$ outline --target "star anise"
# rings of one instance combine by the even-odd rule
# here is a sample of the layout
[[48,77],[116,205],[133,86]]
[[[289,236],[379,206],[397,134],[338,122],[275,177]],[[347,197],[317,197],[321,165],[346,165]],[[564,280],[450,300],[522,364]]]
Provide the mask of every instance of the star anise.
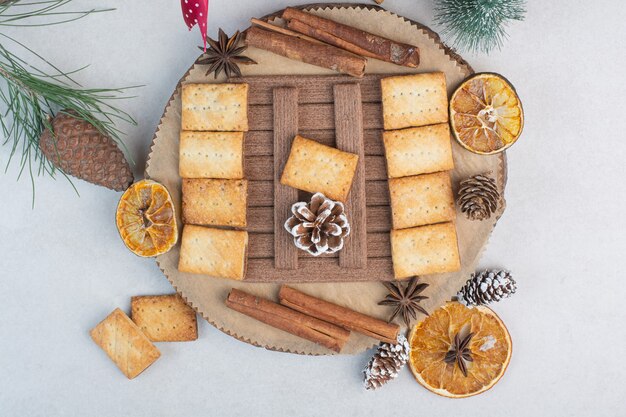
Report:
[[388,289],[389,293],[384,299],[377,304],[382,305],[387,305],[395,307],[394,311],[389,320],[389,322],[393,321],[395,317],[401,314],[403,320],[407,327],[409,327],[411,320],[417,318],[417,311],[429,316],[429,314],[419,303],[428,297],[419,294],[430,284],[422,283],[418,283],[419,277],[414,277],[405,285],[399,283],[383,282],[383,285]]
[[207,77],[211,73],[215,73],[216,79],[223,70],[228,80],[234,75],[241,77],[241,72],[239,65],[257,64],[254,60],[241,55],[247,48],[247,46],[238,46],[243,38],[243,34],[237,31],[230,39],[220,27],[219,32],[218,41],[214,40],[207,36],[207,41],[210,47],[206,50],[205,57],[198,59],[197,64],[210,65],[206,73]]
[[445,355],[444,362],[449,363],[456,363],[465,377],[467,377],[467,367],[466,362],[474,362],[468,345],[475,333],[470,333],[461,339],[460,333],[457,333],[449,350]]

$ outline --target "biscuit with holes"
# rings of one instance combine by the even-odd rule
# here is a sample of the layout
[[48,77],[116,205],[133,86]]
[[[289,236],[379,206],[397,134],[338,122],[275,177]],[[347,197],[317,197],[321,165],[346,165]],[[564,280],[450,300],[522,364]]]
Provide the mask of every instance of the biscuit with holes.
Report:
[[395,279],[401,279],[418,275],[422,275],[460,271],[460,258],[458,248],[456,231],[454,223],[450,222],[399,230],[391,230],[392,259]]
[[443,123],[448,121],[448,100],[445,75],[441,72],[389,77],[381,80],[381,85],[384,129],[389,130]]
[[212,179],[182,179],[182,215],[183,223],[200,225],[242,227],[246,227],[247,203],[247,180]]
[[456,215],[454,200],[449,173],[445,172],[392,179],[389,180],[390,200],[393,229],[400,229],[455,220]]
[[245,274],[248,240],[248,235],[247,231],[228,230],[189,225],[185,225],[183,230],[178,269],[182,272],[211,275],[212,276],[240,280],[244,278]]
[[196,312],[177,294],[171,294],[169,295],[147,296],[133,296],[131,299],[131,317],[133,321],[150,340],[156,342],[191,341],[196,340],[198,336]]
[[248,131],[247,105],[248,97],[248,84],[187,84],[182,86],[182,101],[181,124],[182,130],[201,131]]
[[180,135],[179,158],[179,173],[182,178],[212,178],[239,179],[243,178],[243,150],[244,134],[240,132],[202,132],[182,131]]
[[151,342],[148,338],[130,318],[118,308],[117,308],[95,327],[90,331],[90,335],[94,342],[103,349],[109,357],[126,376],[130,379],[134,378],[146,369],[160,357],[160,352]]
[[302,137],[298,135],[293,140],[290,153],[281,177],[281,183],[298,189],[314,193],[319,191],[329,198],[345,202],[351,187],[358,161],[358,155],[339,150]]
[[444,171],[450,170],[454,168],[452,153],[450,131],[447,123],[399,130],[385,131],[383,137],[387,166],[388,178],[395,178]]

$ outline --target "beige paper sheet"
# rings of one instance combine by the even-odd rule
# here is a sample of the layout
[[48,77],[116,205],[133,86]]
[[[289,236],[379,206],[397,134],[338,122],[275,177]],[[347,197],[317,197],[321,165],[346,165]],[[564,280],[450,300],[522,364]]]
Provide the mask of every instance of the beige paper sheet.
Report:
[[[225,307],[224,300],[232,286],[276,301],[279,284],[245,283],[198,275],[180,273],[177,269],[179,245],[168,253],[157,257],[158,265],[177,291],[210,323],[231,336],[248,343],[274,350],[305,354],[333,354],[333,352],[307,341],[273,328]],[[419,46],[421,55],[420,68],[413,70],[370,59],[367,68],[367,73],[399,73],[441,71],[445,72],[450,92],[465,78],[472,73],[471,67],[445,49],[434,33],[423,27],[377,7],[343,6],[326,6],[322,8],[318,6],[311,12],[400,41]],[[451,298],[474,270],[498,218],[504,210],[504,200],[501,208],[492,219],[481,222],[471,222],[458,212],[457,228],[463,269],[457,273],[425,277],[430,286],[423,293],[430,297],[424,304],[425,309],[431,311]],[[178,174],[178,152],[181,102],[180,84],[167,105],[156,132],[147,164],[146,176],[164,184],[170,191],[180,218],[181,180]],[[358,283],[328,283],[294,284],[293,286],[305,292],[386,320],[391,308],[377,305],[387,292],[380,282],[362,282]],[[451,173],[454,187],[461,179],[480,173],[491,172],[497,179],[499,188],[503,193],[506,180],[506,155],[482,156],[469,153],[453,142],[453,153],[456,169]],[[328,70],[290,60],[252,47],[245,53],[260,64],[242,67],[244,75],[318,74],[334,74]],[[359,353],[377,344],[377,340],[353,333],[342,353],[347,354]],[[224,82],[205,76],[206,67],[193,65],[180,82]]]

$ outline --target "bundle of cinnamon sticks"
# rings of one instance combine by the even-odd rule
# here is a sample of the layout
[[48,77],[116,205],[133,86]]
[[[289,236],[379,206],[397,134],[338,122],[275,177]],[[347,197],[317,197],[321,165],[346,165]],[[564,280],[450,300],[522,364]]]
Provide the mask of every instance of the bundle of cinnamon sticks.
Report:
[[320,299],[283,285],[279,293],[279,304],[263,298],[258,297],[237,289],[232,289],[226,300],[226,306],[254,318],[271,326],[321,345],[336,352],[340,352],[348,340],[351,331],[359,332],[388,343],[396,343],[399,330],[399,326]]
[[266,50],[286,57],[358,77],[363,76],[368,57],[408,67],[417,67],[419,63],[419,47],[398,42],[294,8],[286,8],[281,16],[287,23],[287,29],[256,19],[252,19],[253,27],[246,32],[246,44]]

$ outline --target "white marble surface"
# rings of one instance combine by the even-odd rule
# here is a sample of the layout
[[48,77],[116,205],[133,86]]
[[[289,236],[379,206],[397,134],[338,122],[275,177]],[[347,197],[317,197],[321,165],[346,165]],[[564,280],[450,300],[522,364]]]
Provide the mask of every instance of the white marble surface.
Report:
[[[161,343],[162,358],[138,378],[129,382],[91,341],[87,331],[117,306],[128,310],[130,295],[172,291],[153,261],[141,259],[126,251],[112,223],[119,194],[78,181],[79,198],[64,180],[37,179],[36,209],[32,210],[30,184],[26,177],[17,182],[15,165],[0,177],[0,283],[0,414],[28,416],[118,416],[203,415],[314,416],[451,415],[459,413],[484,416],[575,415],[623,416],[626,373],[623,358],[626,340],[625,275],[626,228],[623,159],[626,155],[626,141],[623,134],[626,54],[626,7],[622,1],[529,2],[527,21],[513,25],[504,50],[489,55],[464,55],[476,70],[501,72],[515,84],[525,106],[526,123],[523,138],[509,152],[508,208],[495,231],[481,265],[485,267],[511,268],[519,284],[518,295],[494,307],[511,330],[515,351],[505,378],[490,392],[468,400],[456,401],[440,398],[421,388],[406,369],[395,382],[375,393],[362,390],[360,371],[369,356],[305,357],[265,351],[233,340],[204,322],[200,324],[200,339],[193,343]],[[121,104],[138,119],[138,126],[126,129],[129,147],[140,175],[162,109],[179,77],[197,56],[198,33],[185,31],[177,0],[125,2],[82,0],[75,5],[116,6],[118,10],[57,27],[8,30],[66,70],[92,64],[76,77],[86,87],[144,84],[135,98]],[[229,32],[246,26],[248,17],[263,15],[293,3],[287,0],[211,0],[210,21],[213,33],[219,25]],[[386,8],[432,26],[432,1],[385,0]],[[0,165],[5,165],[10,149],[1,147]]]

